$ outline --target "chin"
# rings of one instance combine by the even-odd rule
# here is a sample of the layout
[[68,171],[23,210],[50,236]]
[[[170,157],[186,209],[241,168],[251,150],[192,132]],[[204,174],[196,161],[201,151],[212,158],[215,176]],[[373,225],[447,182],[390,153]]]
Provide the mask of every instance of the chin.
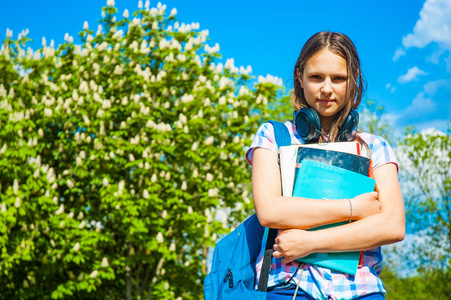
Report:
[[337,112],[323,111],[319,110],[321,111],[318,111],[318,114],[323,117],[332,117],[337,115],[339,113]]

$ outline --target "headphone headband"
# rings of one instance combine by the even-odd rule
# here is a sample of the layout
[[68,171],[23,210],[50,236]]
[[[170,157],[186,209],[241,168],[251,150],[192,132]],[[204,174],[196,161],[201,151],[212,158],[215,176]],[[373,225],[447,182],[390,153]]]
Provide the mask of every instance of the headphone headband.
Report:
[[[294,112],[294,121],[296,129],[299,135],[304,140],[308,143],[313,143],[317,142],[322,133],[321,128],[321,122],[318,113],[314,109],[310,108],[302,108],[296,112]],[[359,120],[359,114],[355,109],[351,109],[351,110],[343,123],[339,128],[338,137],[338,141],[342,142],[345,141],[349,141],[354,139],[356,133]]]

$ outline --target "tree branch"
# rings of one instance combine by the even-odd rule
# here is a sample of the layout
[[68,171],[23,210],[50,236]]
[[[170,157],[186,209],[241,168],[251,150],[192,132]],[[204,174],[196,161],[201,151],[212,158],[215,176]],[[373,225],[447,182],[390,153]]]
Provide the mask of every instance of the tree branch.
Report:
[[146,270],[145,276],[142,282],[141,287],[140,287],[138,292],[141,297],[142,297],[142,294],[145,286],[146,286],[150,273],[150,265],[149,265]]
[[148,300],[152,299],[149,297],[151,297],[153,285],[156,284],[157,281],[160,274],[161,274],[161,270],[164,262],[164,258],[162,257],[161,257],[157,265],[156,272],[155,270],[155,274],[153,277],[151,281],[151,286],[150,284],[149,291],[147,296],[147,300]]
[[127,264],[126,269],[126,298],[127,300],[131,300],[131,269]]

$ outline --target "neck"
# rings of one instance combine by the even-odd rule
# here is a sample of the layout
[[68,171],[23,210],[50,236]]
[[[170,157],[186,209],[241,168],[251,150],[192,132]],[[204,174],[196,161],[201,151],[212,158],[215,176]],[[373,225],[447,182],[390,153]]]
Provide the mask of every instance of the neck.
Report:
[[331,132],[330,131],[332,124],[335,120],[335,116],[332,116],[328,117],[320,117],[321,122],[322,132],[327,135]]

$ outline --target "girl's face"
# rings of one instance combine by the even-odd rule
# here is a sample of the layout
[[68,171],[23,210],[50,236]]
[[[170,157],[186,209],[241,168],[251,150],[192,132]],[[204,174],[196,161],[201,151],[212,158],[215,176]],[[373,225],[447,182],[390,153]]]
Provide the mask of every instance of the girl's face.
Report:
[[323,126],[328,127],[335,119],[337,114],[346,104],[346,89],[348,78],[346,60],[340,56],[327,49],[322,49],[313,55],[307,62],[304,68],[304,71],[300,80],[301,85],[304,90],[304,95],[308,105],[316,111],[319,115]]

